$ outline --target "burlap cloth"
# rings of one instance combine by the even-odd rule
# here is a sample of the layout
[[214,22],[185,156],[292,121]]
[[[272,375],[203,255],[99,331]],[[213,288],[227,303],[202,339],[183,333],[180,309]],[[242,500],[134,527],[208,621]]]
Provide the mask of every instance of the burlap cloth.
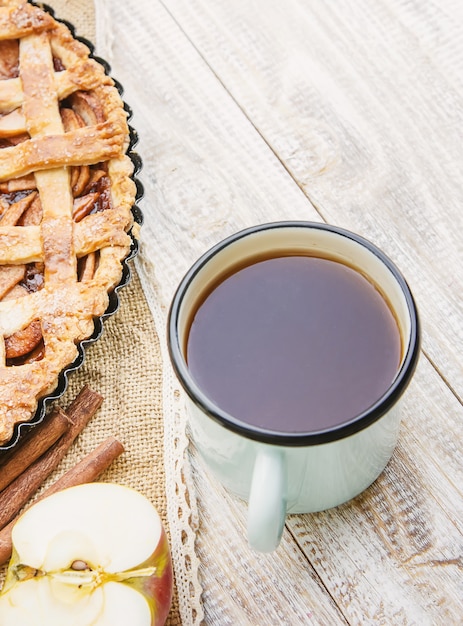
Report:
[[[169,537],[173,561],[175,582],[173,605],[167,623],[168,625],[201,623],[200,589],[197,577],[198,562],[194,552],[195,523],[194,502],[189,483],[186,455],[187,440],[181,424],[169,423],[166,427],[163,410],[163,379],[162,356],[156,327],[137,274],[135,264],[131,261],[132,279],[119,293],[120,306],[117,312],[105,322],[103,336],[88,348],[83,367],[70,376],[68,390],[57,403],[65,409],[85,383],[105,398],[102,407],[79,437],[59,467],[44,485],[43,489],[75,464],[108,436],[113,434],[124,444],[125,451],[99,479],[119,483],[139,490],[151,500],[160,514]],[[77,34],[97,44],[96,53],[104,57],[104,51],[98,47],[98,19],[105,19],[100,13],[96,16],[93,0],[53,0],[46,3],[54,9],[56,17],[67,20],[75,26]],[[0,576],[4,576],[4,567]]]

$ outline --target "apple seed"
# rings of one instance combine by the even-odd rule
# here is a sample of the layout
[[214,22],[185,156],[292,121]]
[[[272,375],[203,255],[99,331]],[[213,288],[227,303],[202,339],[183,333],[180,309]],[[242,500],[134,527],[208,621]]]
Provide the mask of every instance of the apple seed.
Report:
[[79,559],[74,561],[71,565],[71,569],[78,571],[82,571],[84,570],[91,569],[87,563],[84,561]]

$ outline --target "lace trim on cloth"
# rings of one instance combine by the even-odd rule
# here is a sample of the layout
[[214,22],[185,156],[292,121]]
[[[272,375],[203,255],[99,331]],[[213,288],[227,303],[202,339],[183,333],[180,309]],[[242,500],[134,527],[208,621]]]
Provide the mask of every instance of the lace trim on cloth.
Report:
[[[163,366],[164,455],[166,488],[167,492],[167,511],[171,540],[171,548],[176,582],[181,623],[187,626],[196,626],[202,623],[204,618],[201,602],[202,589],[199,579],[199,560],[195,551],[195,540],[198,527],[198,516],[194,494],[194,487],[187,455],[189,441],[186,434],[185,409],[182,405],[183,397],[179,385],[170,368]],[[141,253],[135,262],[149,307],[153,316],[160,343],[163,363],[167,363],[169,359],[165,330],[166,324],[165,312],[161,308],[150,278],[149,261],[144,262]],[[114,41],[112,34],[110,0],[97,0],[95,4],[96,16],[96,51],[111,64]]]
[[[167,514],[171,537],[171,548],[177,586],[179,608],[183,625],[196,626],[203,623],[204,616],[201,601],[202,588],[199,579],[199,569],[200,563],[195,550],[195,542],[199,524],[199,520],[194,493],[194,485],[187,451],[189,442],[186,432],[185,416],[186,412],[183,393],[170,367],[163,367],[164,448],[165,462],[165,476],[167,495]],[[148,259],[138,258],[136,265],[148,305],[153,315],[160,340],[163,364],[169,361],[167,346],[165,313],[160,307],[151,283],[153,274]]]

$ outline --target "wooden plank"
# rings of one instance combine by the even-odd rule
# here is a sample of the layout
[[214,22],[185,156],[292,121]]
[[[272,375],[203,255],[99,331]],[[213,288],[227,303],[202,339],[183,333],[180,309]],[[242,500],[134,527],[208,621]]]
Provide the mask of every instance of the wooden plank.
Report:
[[[144,2],[144,7],[128,3],[113,7],[114,39],[118,42],[110,59],[115,77],[124,85],[126,98],[134,110],[134,124],[140,135],[139,149],[145,163],[141,178],[145,185],[144,207],[148,217],[141,234],[145,253],[141,263],[149,263],[148,259],[156,259],[157,287],[160,291],[155,296],[167,307],[175,286],[191,263],[203,252],[222,238],[241,228],[260,222],[282,219],[290,212],[295,219],[320,219],[316,211],[248,120],[185,37],[176,24],[159,4]],[[147,9],[151,28],[146,28],[140,14]],[[140,49],[145,52],[141,55],[135,52]]]
[[460,294],[463,288],[463,226],[461,174],[463,167],[463,144],[460,137],[463,124],[463,75],[461,71],[463,48],[459,32],[463,17],[462,4],[450,1],[427,3],[426,9],[407,0],[324,3],[297,0],[244,2],[172,0],[165,5],[214,72],[326,220],[362,233],[383,248],[402,269],[414,290],[424,321],[424,350],[461,399],[463,395],[463,320]]
[[[289,517],[288,525],[297,541],[337,602],[349,624],[379,623],[390,624],[458,624],[463,614],[463,507],[461,455],[441,454],[441,448],[455,436],[461,441],[463,412],[452,394],[447,393],[442,405],[429,399],[417,415],[415,408],[429,389],[430,380],[439,387],[440,381],[429,364],[423,359],[404,408],[404,419],[398,448],[386,470],[372,487],[351,502],[336,509],[318,514]],[[429,437],[420,436],[416,429],[420,419],[432,432]]]

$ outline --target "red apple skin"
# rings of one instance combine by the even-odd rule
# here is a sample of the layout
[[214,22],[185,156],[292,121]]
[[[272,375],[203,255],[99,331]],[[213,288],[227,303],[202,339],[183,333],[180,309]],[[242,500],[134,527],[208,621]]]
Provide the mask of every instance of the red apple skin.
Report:
[[154,554],[154,560],[159,570],[159,575],[152,576],[147,581],[147,586],[151,591],[152,596],[156,599],[154,610],[155,612],[153,626],[164,626],[172,604],[173,586],[173,572],[172,563],[169,545],[166,534],[163,528],[161,536],[157,549]]
[[124,582],[136,588],[148,598],[152,614],[152,626],[164,626],[172,604],[173,588],[173,572],[171,555],[168,540],[164,528],[162,528],[161,535],[157,546],[151,557],[143,564],[137,567],[137,569],[145,566],[154,565],[157,571],[151,576],[143,579],[142,585],[139,585],[140,579],[135,578]]

